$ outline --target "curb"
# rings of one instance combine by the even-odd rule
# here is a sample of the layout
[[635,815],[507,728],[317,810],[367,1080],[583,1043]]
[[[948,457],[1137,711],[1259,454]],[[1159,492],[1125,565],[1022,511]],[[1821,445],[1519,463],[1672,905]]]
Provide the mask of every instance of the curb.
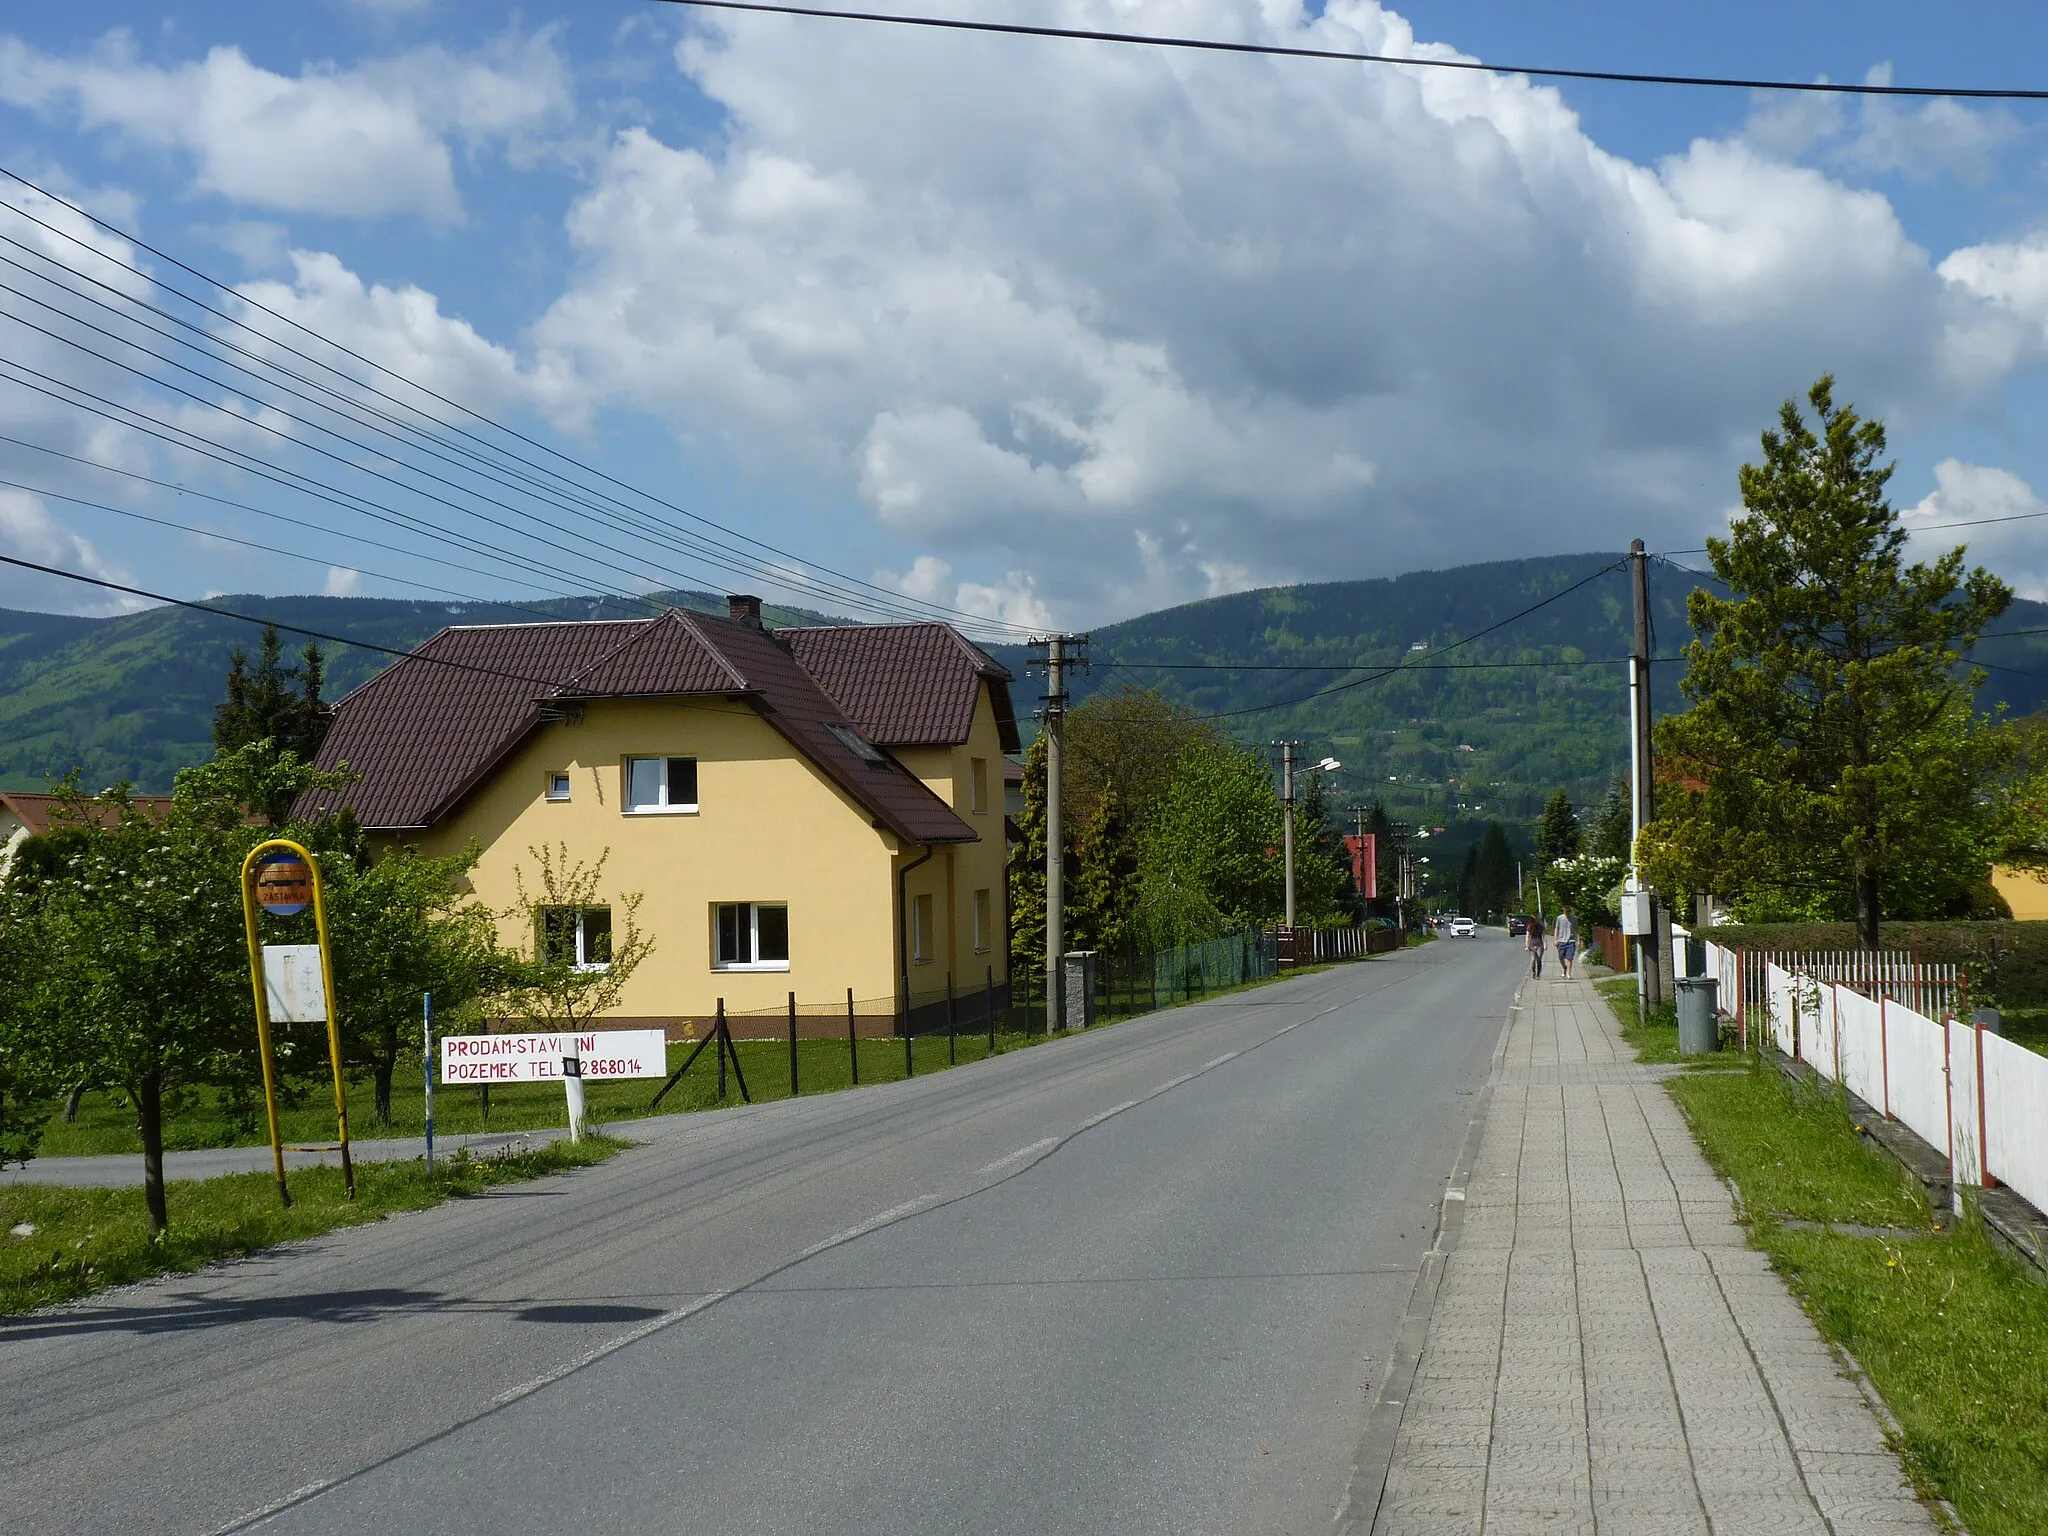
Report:
[[1335,1516],[1335,1529],[1342,1536],[1368,1536],[1376,1524],[1409,1395],[1412,1390],[1432,1320],[1435,1302],[1450,1254],[1455,1251],[1462,1232],[1468,1179],[1481,1145],[1496,1082],[1507,1047],[1513,1012],[1520,1008],[1523,986],[1518,986],[1490,1062],[1487,1080],[1479,1091],[1464,1138],[1449,1175],[1439,1207],[1439,1222],[1433,1243],[1420,1264],[1392,1346],[1381,1389],[1372,1406],[1344,1500]]

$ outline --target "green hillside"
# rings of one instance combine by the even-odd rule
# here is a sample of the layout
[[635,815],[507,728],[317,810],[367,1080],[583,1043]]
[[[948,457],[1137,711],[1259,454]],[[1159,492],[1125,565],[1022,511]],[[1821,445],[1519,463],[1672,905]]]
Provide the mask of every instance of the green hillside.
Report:
[[[1244,742],[1302,739],[1308,761],[1330,753],[1343,761],[1342,798],[1385,797],[1400,815],[1448,824],[1468,816],[1532,819],[1547,793],[1565,783],[1582,802],[1596,800],[1625,756],[1625,655],[1630,626],[1627,578],[1618,568],[1498,629],[1492,627],[1612,564],[1614,555],[1588,554],[1490,563],[1396,577],[1249,591],[1159,611],[1095,631],[1093,673],[1075,679],[1075,696],[1140,683],[1213,715]],[[146,790],[166,789],[177,769],[209,755],[211,717],[234,645],[253,645],[252,625],[165,607],[111,620],[0,612],[0,788],[42,788],[46,775],[81,766],[91,786],[126,778]],[[645,607],[565,599],[516,607],[317,597],[228,597],[215,605],[405,650],[449,623],[533,622],[541,614],[565,618],[631,616]],[[2028,712],[2048,701],[2048,634],[1986,641],[1981,658],[1997,665],[1982,700]],[[1674,656],[1685,641],[1684,600],[1695,578],[1667,567],[1651,567],[1658,654]],[[329,646],[333,698],[389,663],[377,653]],[[1025,673],[1025,647],[990,646],[1020,677],[1015,696],[1027,733],[1042,683]],[[2048,605],[2016,602],[2001,629],[2048,629]],[[1654,669],[1659,711],[1679,706],[1679,663]],[[683,591],[663,598],[702,611],[723,611],[722,597]],[[821,614],[770,607],[770,623],[821,622]],[[1438,656],[1426,651],[1490,629],[1482,638]],[[1381,680],[1373,673],[1395,662],[1420,663]],[[1541,663],[1495,669],[1444,663]]]
[[[48,777],[79,766],[91,788],[126,779],[145,791],[166,791],[177,770],[211,756],[211,719],[235,646],[253,649],[258,631],[250,623],[165,606],[109,620],[0,611],[0,789],[43,789]],[[645,604],[564,599],[518,605],[452,604],[363,598],[230,596],[211,600],[213,606],[400,650],[411,649],[447,625],[535,622],[542,618],[645,617]],[[373,651],[326,644],[330,698],[337,698],[387,666],[392,658]],[[701,611],[724,612],[724,598],[701,592],[672,592],[649,599]],[[824,623],[824,615],[767,605],[770,623]],[[287,647],[296,655],[304,638],[286,634]]]
[[[1342,761],[1345,799],[1384,798],[1398,815],[1450,824],[1466,813],[1531,820],[1561,783],[1583,804],[1597,799],[1626,756],[1626,655],[1631,642],[1632,610],[1625,568],[1594,576],[1617,556],[1586,554],[1489,563],[1395,577],[1248,591],[1157,612],[1093,632],[1093,673],[1074,680],[1073,696],[1140,683],[1221,719],[1231,733],[1248,744],[1300,739],[1309,762],[1329,753]],[[1981,656],[2015,670],[1991,672],[1981,702],[2029,712],[2048,700],[2048,634],[1985,643]],[[1684,603],[1697,578],[1654,562],[1649,571],[1656,655],[1675,658],[1689,637]],[[1681,706],[1682,661],[1653,667],[1653,701],[1660,715]],[[1999,628],[2048,628],[2048,604],[2015,602]],[[1042,681],[1017,689],[1020,715],[1036,707]],[[1022,647],[994,647],[1020,677],[1028,654]],[[1513,615],[1590,577],[1587,584],[1517,620]],[[1192,670],[1196,667],[1301,667],[1302,671]],[[1475,642],[1433,656],[1430,650],[1491,629]],[[1381,680],[1374,674],[1403,661],[1413,665]],[[1450,664],[1521,663],[1498,668]]]

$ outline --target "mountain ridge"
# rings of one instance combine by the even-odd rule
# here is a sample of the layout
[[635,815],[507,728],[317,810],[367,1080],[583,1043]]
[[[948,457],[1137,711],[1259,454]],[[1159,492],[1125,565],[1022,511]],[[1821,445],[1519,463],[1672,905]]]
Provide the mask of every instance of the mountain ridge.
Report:
[[[1124,685],[1152,686],[1249,743],[1301,740],[1306,761],[1338,757],[1340,799],[1385,798],[1400,815],[1441,820],[1469,814],[1528,820],[1559,784],[1583,803],[1596,799],[1626,754],[1624,657],[1630,645],[1631,611],[1625,568],[1616,554],[1598,552],[1491,562],[1352,581],[1265,588],[1199,600],[1103,626],[1091,636],[1095,669],[1071,679],[1074,700]],[[722,613],[722,595],[681,590],[636,600],[568,598],[504,605],[360,597],[227,595],[209,603],[236,618],[164,607],[103,619],[0,610],[0,788],[36,789],[75,764],[93,788],[122,778],[149,792],[165,789],[178,768],[209,756],[211,719],[233,647],[254,645],[256,616],[408,651],[444,625],[634,616],[656,603]],[[2007,670],[1992,673],[1979,701],[2027,712],[2048,703],[2048,634],[1986,640],[1978,654]],[[1658,655],[1674,657],[1688,635],[1683,604],[1698,575],[1658,562],[1650,573]],[[349,645],[327,645],[332,698],[379,672],[391,658]],[[1016,700],[1026,731],[1044,685],[1027,671],[1028,648],[992,643],[984,647],[1017,675]],[[1662,660],[1652,670],[1659,714],[1681,706],[1682,661]],[[2017,601],[1999,629],[2048,629],[2048,605]],[[771,625],[851,622],[831,615],[768,605]]]

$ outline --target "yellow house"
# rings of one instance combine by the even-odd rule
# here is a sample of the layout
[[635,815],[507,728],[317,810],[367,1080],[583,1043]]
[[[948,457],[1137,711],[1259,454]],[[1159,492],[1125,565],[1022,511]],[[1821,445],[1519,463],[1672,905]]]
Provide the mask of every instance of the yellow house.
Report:
[[2006,903],[2016,920],[2048,920],[2048,882],[2030,870],[1998,866],[1993,868],[1991,878],[1993,886]]
[[501,917],[502,939],[529,951],[537,938],[514,913],[521,878],[534,889],[538,847],[565,846],[572,861],[605,860],[600,902],[550,924],[580,963],[603,964],[627,894],[640,895],[637,922],[653,950],[627,981],[610,1023],[695,1034],[722,999],[737,1033],[781,1033],[793,992],[805,1033],[844,1031],[849,991],[863,1033],[941,1024],[949,983],[971,1023],[988,993],[1002,1007],[1008,992],[1003,754],[1019,745],[1005,668],[942,623],[764,629],[758,598],[733,596],[726,619],[672,609],[658,619],[447,628],[338,704],[319,762],[347,766],[359,780],[308,809],[350,805],[375,841],[444,854],[479,845],[474,891]]

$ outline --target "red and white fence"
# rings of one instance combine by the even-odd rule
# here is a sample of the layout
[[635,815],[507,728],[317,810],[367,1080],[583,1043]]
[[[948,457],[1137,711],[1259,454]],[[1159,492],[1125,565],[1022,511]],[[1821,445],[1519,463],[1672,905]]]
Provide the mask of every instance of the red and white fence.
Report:
[[1707,944],[1708,973],[1720,977],[1723,1009],[1736,1017],[1746,1044],[1752,1034],[1840,1085],[1946,1154],[1955,1188],[2004,1183],[2040,1210],[2048,1210],[2048,1060],[1956,1016],[1967,1007],[1967,988],[1959,966],[1921,964],[1904,955],[1758,955]]

